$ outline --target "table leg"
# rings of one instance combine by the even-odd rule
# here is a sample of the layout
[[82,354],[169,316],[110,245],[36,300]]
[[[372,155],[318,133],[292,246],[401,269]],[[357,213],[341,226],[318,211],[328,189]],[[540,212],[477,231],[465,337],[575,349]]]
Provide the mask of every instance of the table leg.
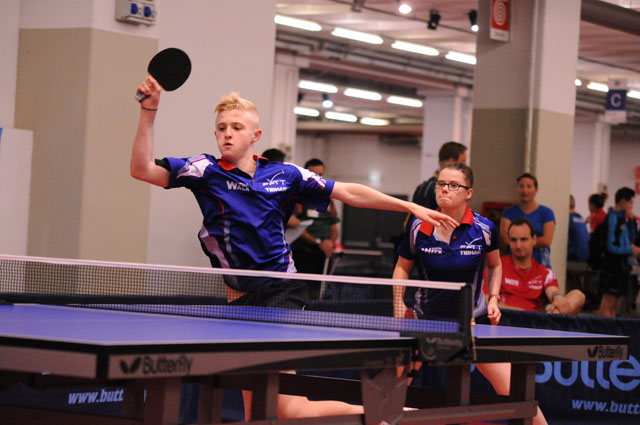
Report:
[[[512,363],[511,370],[510,397],[511,401],[535,401],[535,363]],[[526,418],[524,419],[513,419],[508,421],[508,425],[531,425],[533,422],[533,418]]]
[[217,380],[215,376],[208,376],[202,378],[199,383],[198,412],[198,423],[221,423],[222,419],[223,389],[217,385]]
[[371,378],[364,370],[361,373],[362,396],[365,413],[365,425],[396,424],[401,420],[406,399],[407,389],[407,378],[406,373],[398,378],[396,368],[386,368],[377,372]]
[[279,389],[279,376],[278,372],[272,372],[270,373],[253,375],[251,410],[251,420],[277,419],[277,400]]
[[162,379],[151,379],[146,381],[146,389],[147,393],[146,397],[145,420],[145,425],[164,425],[177,424],[179,420],[179,413],[182,382],[180,378],[166,378]]

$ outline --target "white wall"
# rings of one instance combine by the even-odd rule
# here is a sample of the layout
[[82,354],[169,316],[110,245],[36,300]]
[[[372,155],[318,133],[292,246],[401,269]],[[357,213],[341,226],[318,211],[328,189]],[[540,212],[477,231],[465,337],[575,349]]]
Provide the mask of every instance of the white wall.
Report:
[[596,192],[596,188],[592,183],[594,180],[594,168],[590,166],[594,154],[595,144],[594,136],[595,126],[593,123],[576,123],[574,130],[574,139],[572,148],[571,193],[574,197],[576,202],[576,211],[584,217],[589,216],[588,203],[588,197],[592,194]]
[[396,146],[380,143],[376,135],[342,134],[335,134],[325,138],[314,138],[310,136],[297,136],[295,163],[302,166],[310,157],[317,157],[325,163],[327,177],[339,181],[361,183],[388,194],[403,194],[411,197],[416,187],[420,182],[420,146]]
[[30,166],[33,146],[33,132],[8,128],[0,128],[0,254],[27,255],[27,243],[29,214],[31,170]]
[[20,0],[2,0],[0,15],[0,53],[1,51],[0,68],[0,127],[13,127],[15,118],[16,78],[17,72],[19,30]]

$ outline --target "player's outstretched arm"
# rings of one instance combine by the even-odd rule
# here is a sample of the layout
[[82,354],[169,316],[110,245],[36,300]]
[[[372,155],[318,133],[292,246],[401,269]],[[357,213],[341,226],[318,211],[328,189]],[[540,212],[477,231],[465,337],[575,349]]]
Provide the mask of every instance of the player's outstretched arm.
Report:
[[443,225],[453,227],[457,227],[458,223],[452,218],[446,215],[410,202],[401,200],[382,193],[367,186],[355,183],[349,183],[335,182],[331,197],[352,206],[393,211],[408,212],[425,221],[437,226]]
[[149,75],[138,88],[136,92],[142,92],[150,96],[141,102],[140,114],[138,128],[133,143],[130,164],[130,172],[132,177],[162,187],[166,187],[169,182],[169,172],[165,169],[155,164],[152,151],[153,151],[152,130],[159,103],[161,86]]

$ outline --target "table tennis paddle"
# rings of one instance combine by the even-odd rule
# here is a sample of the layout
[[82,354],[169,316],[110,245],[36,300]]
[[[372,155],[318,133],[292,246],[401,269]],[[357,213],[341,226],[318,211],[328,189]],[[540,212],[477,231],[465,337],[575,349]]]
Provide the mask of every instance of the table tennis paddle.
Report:
[[[173,91],[180,87],[189,77],[191,70],[191,62],[187,54],[179,48],[168,48],[159,52],[153,57],[149,63],[147,70],[150,75],[155,78],[165,91]],[[141,102],[149,96],[139,91],[135,97],[137,101]]]

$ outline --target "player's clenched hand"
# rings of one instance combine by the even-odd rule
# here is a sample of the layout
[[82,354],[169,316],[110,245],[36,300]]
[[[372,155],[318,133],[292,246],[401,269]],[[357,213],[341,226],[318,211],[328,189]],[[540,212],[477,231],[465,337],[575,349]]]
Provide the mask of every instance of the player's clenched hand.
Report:
[[414,203],[410,203],[411,207],[410,206],[411,213],[421,220],[432,224],[437,227],[439,226],[443,226],[446,228],[453,228],[458,227],[459,223],[448,215],[441,213],[437,211],[426,208]]
[[498,325],[501,317],[501,312],[498,306],[497,298],[491,298],[487,305],[487,315],[490,321],[491,325]]
[[151,76],[147,76],[145,80],[139,85],[137,89],[137,93],[141,92],[148,96],[149,96],[142,101],[141,105],[146,108],[155,109],[158,107],[161,92],[162,88],[158,82]]

